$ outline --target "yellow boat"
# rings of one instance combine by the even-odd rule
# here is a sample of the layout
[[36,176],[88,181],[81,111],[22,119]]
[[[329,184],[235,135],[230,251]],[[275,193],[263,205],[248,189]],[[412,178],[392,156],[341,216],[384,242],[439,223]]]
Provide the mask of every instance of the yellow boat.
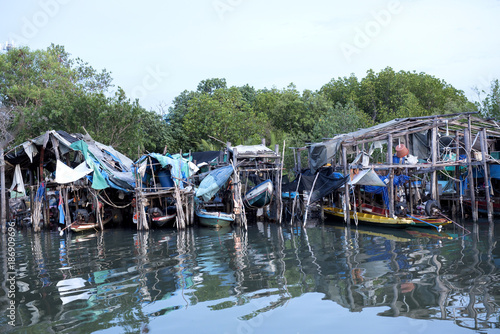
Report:
[[[380,215],[367,213],[363,212],[358,212],[350,211],[350,218],[353,222],[356,219],[361,223],[380,226],[393,227],[405,228],[406,227],[414,226],[417,224],[411,219],[407,218],[397,217],[393,218]],[[344,212],[342,209],[334,207],[325,207],[324,210],[325,213],[340,218],[344,218]]]

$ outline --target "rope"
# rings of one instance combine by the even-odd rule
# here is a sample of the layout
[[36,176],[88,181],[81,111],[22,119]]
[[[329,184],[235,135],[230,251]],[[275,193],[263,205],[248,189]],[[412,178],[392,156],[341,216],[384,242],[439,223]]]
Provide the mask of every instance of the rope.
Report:
[[105,203],[113,207],[121,209],[125,208],[131,205],[133,203],[126,204],[128,205],[121,206],[115,205],[117,204],[112,203],[111,199],[109,199],[109,197],[105,191],[103,191],[106,196],[108,200],[107,202],[101,195],[100,192],[98,193],[97,194],[100,199]]

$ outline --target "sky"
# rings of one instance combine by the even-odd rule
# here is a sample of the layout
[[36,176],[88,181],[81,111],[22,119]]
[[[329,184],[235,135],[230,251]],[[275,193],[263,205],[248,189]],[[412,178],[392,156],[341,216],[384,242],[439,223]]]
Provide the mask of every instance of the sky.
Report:
[[13,42],[15,46],[27,46],[33,49],[45,49],[52,44],[61,45],[74,57],[81,58],[94,68],[111,72],[115,88],[121,86],[131,99],[137,98],[145,109],[159,110],[159,106],[168,107],[181,92],[195,90],[200,81],[211,78],[225,78],[229,86],[251,85],[256,89],[275,88],[282,89],[293,83],[299,91],[319,89],[333,79],[355,75],[360,81],[370,69],[379,72],[385,68],[429,74],[463,91],[470,100],[477,100],[476,88],[489,92],[490,82],[500,78],[500,0],[308,0],[192,0],[188,1],[156,0],[20,0],[14,1],[0,0],[0,43]]

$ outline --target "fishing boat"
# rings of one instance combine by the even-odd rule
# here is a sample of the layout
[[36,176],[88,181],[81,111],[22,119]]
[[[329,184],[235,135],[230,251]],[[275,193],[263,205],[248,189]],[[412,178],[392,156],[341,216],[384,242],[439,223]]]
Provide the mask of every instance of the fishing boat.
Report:
[[[358,221],[360,223],[389,227],[403,228],[416,225],[412,219],[400,217],[388,217],[373,213],[350,211],[350,219],[354,221]],[[336,217],[343,218],[345,214],[343,210],[339,208],[335,207],[325,207],[324,210],[325,213]]]
[[229,226],[233,221],[234,223],[235,216],[234,214],[230,214],[218,211],[214,212],[210,212],[200,208],[196,210],[196,214],[201,225],[209,227],[215,227],[220,228]]
[[[75,212],[75,220],[71,224],[69,228],[74,232],[81,232],[91,230],[95,230],[100,229],[100,224],[95,221],[94,217],[89,215],[88,211],[84,209],[80,209]],[[102,224],[103,226],[114,218],[110,215],[102,220]]]
[[[476,201],[478,208],[478,212],[484,214],[488,213],[487,208],[487,204],[488,202],[481,200],[476,200]],[[493,215],[497,215],[496,216],[500,215],[500,203],[496,198],[493,202]],[[470,200],[463,200],[464,204],[471,210],[472,210],[472,205]]]
[[175,221],[176,215],[176,213],[170,214],[167,213],[167,214],[160,216],[156,216],[151,218],[152,223],[156,226],[159,227],[170,225],[174,226],[173,225]]
[[176,214],[175,206],[172,206],[167,208],[165,214],[160,208],[156,207],[152,208],[148,211],[150,222],[151,223],[153,224],[157,227],[172,226],[175,222]]
[[[81,232],[91,230],[95,230],[100,229],[100,223],[75,221],[71,224],[70,229],[74,232]],[[111,217],[108,218],[103,220],[102,223],[103,226],[107,223],[113,218]]]
[[[424,215],[418,214],[408,215],[406,216],[413,221],[413,226],[418,227],[434,227],[438,229],[440,227],[452,223],[452,221],[446,218],[442,217]],[[389,216],[389,210],[364,203],[359,206],[359,210],[364,213],[371,213],[376,214],[382,216]],[[428,205],[427,210],[433,211],[429,207],[432,205]]]
[[252,208],[262,208],[270,203],[273,195],[273,182],[269,179],[265,181],[250,189],[246,194],[243,199],[245,206]]

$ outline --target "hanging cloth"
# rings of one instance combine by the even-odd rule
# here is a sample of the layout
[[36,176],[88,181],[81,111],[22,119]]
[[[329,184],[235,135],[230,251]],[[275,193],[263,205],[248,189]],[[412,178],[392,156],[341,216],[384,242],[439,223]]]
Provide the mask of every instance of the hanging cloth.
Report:
[[26,194],[25,188],[21,171],[20,166],[18,163],[15,167],[14,176],[10,191],[13,191],[15,188],[17,192],[22,194],[22,196],[25,196]]

